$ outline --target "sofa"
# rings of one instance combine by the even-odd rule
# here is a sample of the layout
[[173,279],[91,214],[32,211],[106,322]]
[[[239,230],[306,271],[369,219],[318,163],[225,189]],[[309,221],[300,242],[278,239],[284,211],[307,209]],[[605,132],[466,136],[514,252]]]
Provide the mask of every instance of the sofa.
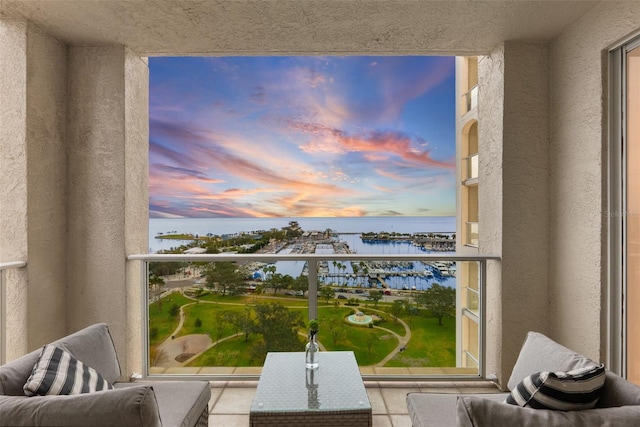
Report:
[[[114,344],[107,324],[95,324],[43,347],[52,348],[73,361],[73,368],[79,360],[86,372],[95,372],[90,377],[102,390],[75,394],[60,394],[27,396],[25,389],[27,383],[32,381],[36,372],[35,365],[41,363],[44,350],[37,350],[0,367],[0,426],[103,426],[126,427],[130,426],[169,427],[199,427],[208,425],[208,404],[212,393],[208,381],[152,381],[118,382],[121,372]],[[68,367],[70,373],[72,364],[68,363]]]
[[[465,427],[478,426],[542,426],[546,427],[561,426],[598,426],[635,427],[640,426],[640,387],[607,370],[601,365],[559,344],[542,334],[535,332],[529,332],[522,347],[508,383],[509,393],[455,395],[453,394],[409,393],[406,398],[407,407],[414,427],[435,426],[439,427],[456,426]],[[585,390],[585,396],[589,393],[591,409],[573,410],[560,410],[532,408],[536,399],[541,400],[546,398],[541,384],[540,378],[563,378],[562,372],[593,372],[601,370],[599,377],[600,385],[594,389]],[[525,384],[536,389],[522,405],[506,403],[506,399],[520,393]],[[557,388],[567,387],[567,391],[572,389],[574,383]]]

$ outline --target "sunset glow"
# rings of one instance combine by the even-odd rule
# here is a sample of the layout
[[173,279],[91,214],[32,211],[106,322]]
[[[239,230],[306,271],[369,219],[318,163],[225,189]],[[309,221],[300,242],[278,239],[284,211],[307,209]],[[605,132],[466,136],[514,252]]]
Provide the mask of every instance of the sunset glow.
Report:
[[150,217],[298,217],[455,215],[455,74],[453,57],[186,57],[182,58],[149,58],[150,78],[150,162],[149,191]]

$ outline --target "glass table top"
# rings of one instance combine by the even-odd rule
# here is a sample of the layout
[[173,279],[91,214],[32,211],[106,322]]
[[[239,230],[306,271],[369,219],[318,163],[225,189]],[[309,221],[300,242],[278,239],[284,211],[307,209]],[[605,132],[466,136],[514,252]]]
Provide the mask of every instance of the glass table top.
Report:
[[276,352],[267,354],[251,409],[252,413],[266,412],[323,411],[371,410],[371,406],[353,352],[318,352],[319,368],[311,370],[305,368],[305,352]]

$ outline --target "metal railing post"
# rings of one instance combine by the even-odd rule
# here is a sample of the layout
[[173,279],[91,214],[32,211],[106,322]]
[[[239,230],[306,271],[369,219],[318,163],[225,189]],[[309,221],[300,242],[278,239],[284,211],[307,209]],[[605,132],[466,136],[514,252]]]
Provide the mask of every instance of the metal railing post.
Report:
[[316,260],[308,260],[308,290],[309,316],[309,320],[316,319],[318,318],[318,265]]

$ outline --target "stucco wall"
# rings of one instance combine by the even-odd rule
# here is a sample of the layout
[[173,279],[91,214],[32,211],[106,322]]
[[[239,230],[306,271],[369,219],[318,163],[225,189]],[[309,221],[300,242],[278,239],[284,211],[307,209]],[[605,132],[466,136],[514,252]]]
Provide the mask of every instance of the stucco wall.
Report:
[[125,135],[125,81],[124,77],[125,49],[121,47],[69,47],[68,75],[68,160],[68,263],[67,321],[70,332],[96,322],[109,323],[119,355],[126,354],[125,336],[127,315],[125,276],[125,185],[126,171]]
[[606,298],[606,219],[603,214],[607,196],[603,189],[606,184],[606,121],[607,117],[606,94],[606,62],[608,49],[640,28],[640,2],[603,2],[577,22],[550,45],[551,66],[550,83],[551,102],[550,189],[550,293],[552,336],[567,346],[595,359],[604,360],[606,321],[603,310],[607,303]]
[[[502,178],[504,93],[504,46],[500,46],[495,51],[479,60],[478,69],[479,86],[478,109],[479,121],[478,126],[479,176],[478,199],[479,221],[479,251],[483,254],[501,255],[503,237],[501,215],[503,208],[503,182]],[[502,383],[502,366],[502,264],[498,262],[489,262],[487,266],[486,299],[486,369],[489,374],[495,374]]]
[[10,360],[49,341],[63,336],[66,331],[66,261],[65,254],[66,234],[65,187],[66,165],[65,142],[66,104],[66,47],[25,20],[0,21],[0,66],[2,103],[1,124],[2,172],[0,176],[0,186],[3,190],[0,202],[2,211],[0,257],[1,261],[27,261],[27,268],[12,272],[7,277],[7,359]]
[[27,113],[26,126],[27,130],[28,240],[28,348],[33,349],[65,335],[66,331],[66,194],[66,46],[40,31],[38,27],[29,23],[27,35],[27,91],[26,95]]
[[[148,97],[148,62],[127,49],[125,53],[125,127],[126,131],[125,150],[126,169],[125,175],[125,250],[127,255],[144,253],[148,252],[148,156],[149,142],[148,119],[149,104]],[[143,303],[142,292],[142,262],[132,261],[126,264],[126,281],[127,323],[126,334],[127,351],[126,366],[122,367],[124,373],[143,372],[142,363],[142,333],[144,316],[142,312]]]
[[480,252],[501,255],[501,263],[490,262],[487,278],[487,339],[488,373],[496,373],[501,384],[506,381],[516,360],[525,335],[530,330],[548,333],[548,244],[549,139],[548,50],[545,44],[507,42],[479,62],[480,103],[479,108],[479,155],[480,169],[479,186]]
[[[27,184],[26,127],[27,109],[26,98],[27,76],[27,22],[23,20],[0,20],[0,153],[0,186],[3,190],[0,194],[0,260],[4,262],[15,261],[26,261],[28,253],[27,238]],[[6,351],[7,360],[11,360],[23,354],[27,348],[27,336],[26,332],[27,318],[27,277],[25,269],[7,272],[6,295],[7,346]]]

